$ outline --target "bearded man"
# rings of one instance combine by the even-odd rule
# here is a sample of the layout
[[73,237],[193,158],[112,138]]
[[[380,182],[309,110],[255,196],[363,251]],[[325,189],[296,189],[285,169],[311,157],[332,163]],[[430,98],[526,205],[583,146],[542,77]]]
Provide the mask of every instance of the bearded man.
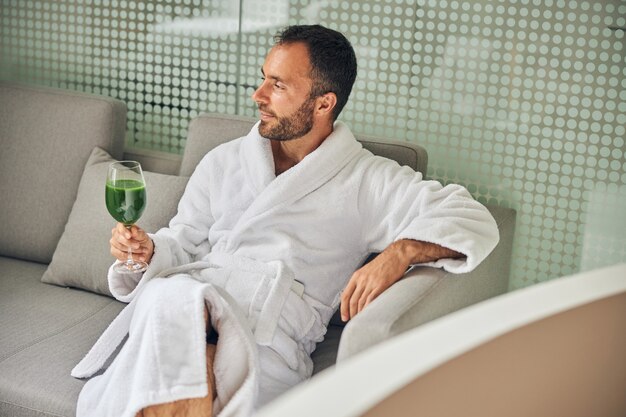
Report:
[[[497,227],[489,212],[462,187],[424,180],[421,174],[364,150],[346,125],[336,120],[347,101],[357,73],[356,59],[352,46],[342,34],[318,25],[288,27],[278,36],[261,69],[262,81],[252,97],[259,107],[260,119],[247,136],[226,143],[209,152],[197,167],[180,202],[178,212],[167,227],[150,235],[134,225],[130,231],[120,224],[112,231],[111,253],[122,263],[129,245],[135,257],[150,264],[144,274],[118,274],[109,270],[110,291],[120,300],[130,302],[92,351],[74,370],[75,376],[88,376],[98,368],[128,331],[128,337],[107,371],[87,382],[79,399],[78,415],[123,417],[165,415],[209,416],[213,414],[247,415],[312,374],[311,355],[337,307],[346,322],[401,277],[412,264],[429,265],[460,273],[472,270],[488,255],[498,241]],[[362,267],[365,259],[374,251],[381,254]]]

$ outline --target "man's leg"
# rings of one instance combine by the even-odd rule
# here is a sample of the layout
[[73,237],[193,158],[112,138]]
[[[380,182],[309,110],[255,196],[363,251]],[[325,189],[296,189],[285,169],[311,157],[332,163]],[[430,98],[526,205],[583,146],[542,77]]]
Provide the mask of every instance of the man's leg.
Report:
[[[207,377],[208,387],[208,393],[206,397],[198,398],[185,399],[167,403],[150,406],[143,409],[135,415],[137,417],[212,417],[213,401],[216,395],[215,386],[215,377],[213,371],[213,367],[216,345],[212,343],[207,343],[206,348]],[[211,334],[211,326],[206,306],[205,309],[205,319],[207,330],[207,334]]]

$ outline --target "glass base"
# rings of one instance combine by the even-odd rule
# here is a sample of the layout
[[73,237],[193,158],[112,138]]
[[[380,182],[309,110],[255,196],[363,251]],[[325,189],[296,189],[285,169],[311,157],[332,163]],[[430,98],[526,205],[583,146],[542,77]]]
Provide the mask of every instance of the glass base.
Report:
[[116,264],[113,268],[115,272],[122,274],[129,273],[134,273],[143,272],[147,269],[148,265],[147,263],[138,261],[131,261],[133,262],[126,261],[128,262],[120,263]]

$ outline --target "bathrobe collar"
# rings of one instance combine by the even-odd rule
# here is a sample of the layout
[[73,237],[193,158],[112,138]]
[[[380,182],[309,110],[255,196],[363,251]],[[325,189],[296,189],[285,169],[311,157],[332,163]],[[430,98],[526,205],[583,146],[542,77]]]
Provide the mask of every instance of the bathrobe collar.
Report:
[[257,122],[248,135],[244,138],[240,151],[240,156],[247,180],[257,197],[250,209],[261,209],[267,204],[273,206],[287,204],[297,200],[318,188],[329,180],[351,160],[358,154],[363,147],[355,138],[346,125],[341,122],[335,122],[333,131],[322,143],[318,148],[309,154],[300,162],[277,177],[275,173],[275,169],[270,140],[261,136],[258,131],[259,122]]

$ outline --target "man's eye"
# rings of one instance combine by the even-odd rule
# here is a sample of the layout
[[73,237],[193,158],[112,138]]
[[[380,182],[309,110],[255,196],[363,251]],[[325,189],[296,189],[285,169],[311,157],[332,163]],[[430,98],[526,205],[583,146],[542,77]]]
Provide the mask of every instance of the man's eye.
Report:
[[275,83],[274,85],[276,88],[281,90],[285,88],[284,85],[283,85],[280,83]]

